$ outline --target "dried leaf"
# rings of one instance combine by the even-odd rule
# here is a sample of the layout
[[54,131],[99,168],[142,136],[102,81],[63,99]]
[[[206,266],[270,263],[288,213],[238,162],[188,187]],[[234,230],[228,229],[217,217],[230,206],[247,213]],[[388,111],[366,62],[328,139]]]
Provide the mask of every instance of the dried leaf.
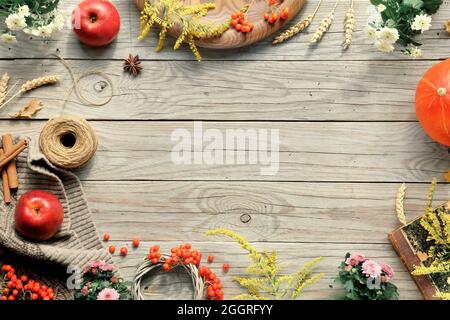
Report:
[[12,118],[21,119],[30,119],[38,112],[43,108],[43,104],[41,101],[37,100],[31,100],[26,106],[17,113],[16,114],[12,116]]
[[445,174],[444,172],[444,177],[445,181],[450,183],[450,170],[448,170]]
[[423,262],[427,260],[428,260],[429,256],[428,258],[428,254],[420,251],[418,251],[417,254],[417,256],[421,262]]

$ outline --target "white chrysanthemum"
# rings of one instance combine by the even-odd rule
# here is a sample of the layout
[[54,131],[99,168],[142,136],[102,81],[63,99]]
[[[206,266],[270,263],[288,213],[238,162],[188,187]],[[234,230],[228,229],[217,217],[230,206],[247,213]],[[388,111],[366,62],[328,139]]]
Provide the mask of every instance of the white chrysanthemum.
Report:
[[422,50],[419,48],[416,47],[412,49],[410,53],[410,56],[414,58],[417,58],[422,56]]
[[383,27],[377,33],[377,39],[383,42],[384,42],[392,44],[396,42],[399,38],[399,33],[397,29],[393,28]]
[[0,36],[1,41],[8,44],[13,44],[17,42],[16,36],[13,35],[8,33],[5,33]]
[[26,17],[30,16],[30,11],[28,5],[24,5],[20,7],[19,8],[17,13],[21,16],[24,17]]
[[366,36],[371,40],[376,40],[377,36],[377,30],[374,28],[370,26],[367,26],[365,29]]
[[54,31],[61,31],[64,27],[65,22],[65,18],[64,14],[60,11],[59,11],[57,12],[56,12],[53,20],[52,25]]
[[49,25],[45,26],[41,26],[36,29],[37,33],[36,35],[43,38],[48,38],[52,36],[53,30],[51,26]]
[[425,15],[427,14],[423,14],[421,15],[417,15],[414,19],[411,25],[411,28],[414,30],[424,32],[430,29],[431,27],[431,23],[432,19],[431,16]]
[[27,25],[24,17],[19,15],[20,14],[11,14],[6,18],[5,22],[8,28],[9,29],[13,31],[19,31],[25,28]]
[[395,48],[394,48],[393,44],[388,42],[382,41],[378,40],[380,41],[375,42],[374,46],[380,51],[386,53],[388,53],[393,52]]
[[384,12],[386,10],[386,6],[383,4],[379,4],[377,7],[377,11],[380,13]]

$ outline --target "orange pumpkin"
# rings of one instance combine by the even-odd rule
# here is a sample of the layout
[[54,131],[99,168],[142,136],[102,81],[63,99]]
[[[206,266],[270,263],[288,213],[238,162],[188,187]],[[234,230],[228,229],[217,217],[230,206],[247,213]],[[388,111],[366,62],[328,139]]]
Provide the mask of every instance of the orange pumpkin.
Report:
[[432,139],[446,146],[450,146],[450,58],[430,68],[419,83],[416,92],[416,113],[417,117],[425,131]]

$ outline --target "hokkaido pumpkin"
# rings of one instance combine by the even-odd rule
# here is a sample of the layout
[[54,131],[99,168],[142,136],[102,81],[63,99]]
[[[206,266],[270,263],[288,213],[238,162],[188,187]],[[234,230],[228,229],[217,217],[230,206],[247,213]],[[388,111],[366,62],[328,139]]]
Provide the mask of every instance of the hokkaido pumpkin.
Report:
[[425,131],[432,139],[446,146],[450,146],[450,59],[448,59],[436,65],[429,69],[420,81],[416,91],[416,113],[417,117]]

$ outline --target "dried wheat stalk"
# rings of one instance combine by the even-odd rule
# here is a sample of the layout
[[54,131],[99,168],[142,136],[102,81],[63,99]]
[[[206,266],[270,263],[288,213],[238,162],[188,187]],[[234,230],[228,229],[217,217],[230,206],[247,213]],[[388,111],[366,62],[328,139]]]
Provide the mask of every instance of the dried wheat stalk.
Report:
[[407,223],[405,214],[404,209],[404,200],[406,192],[406,185],[407,184],[403,183],[398,190],[396,200],[396,211],[398,219],[402,225],[406,225]]
[[8,91],[8,85],[10,78],[8,74],[6,73],[5,73],[0,80],[0,107],[6,99],[6,98]]
[[307,29],[311,24],[317,13],[321,5],[322,1],[323,0],[320,0],[313,13],[309,15],[304,19],[300,21],[296,24],[287,29],[276,37],[273,41],[272,44],[274,45],[282,43],[288,40]]
[[48,84],[53,84],[59,81],[59,77],[55,75],[51,75],[53,76],[45,76],[41,77],[25,82],[22,86],[20,90],[21,93],[24,93]]
[[310,40],[311,44],[315,44],[321,41],[326,32],[329,31],[330,28],[333,22],[335,11],[339,2],[339,0],[337,0],[334,7],[330,13],[322,20],[318,28],[313,35]]
[[344,31],[345,29],[344,37],[344,41],[343,45],[344,49],[348,49],[351,46],[353,38],[353,34],[355,27],[355,16],[354,5],[354,1],[352,0],[351,6],[349,10],[347,11],[344,22]]
[[26,82],[22,85],[20,90],[17,92],[2,105],[0,105],[0,109],[2,108],[15,98],[20,95],[27,92],[46,85],[57,83],[59,81],[59,77],[55,75],[52,75],[48,76],[43,76]]

